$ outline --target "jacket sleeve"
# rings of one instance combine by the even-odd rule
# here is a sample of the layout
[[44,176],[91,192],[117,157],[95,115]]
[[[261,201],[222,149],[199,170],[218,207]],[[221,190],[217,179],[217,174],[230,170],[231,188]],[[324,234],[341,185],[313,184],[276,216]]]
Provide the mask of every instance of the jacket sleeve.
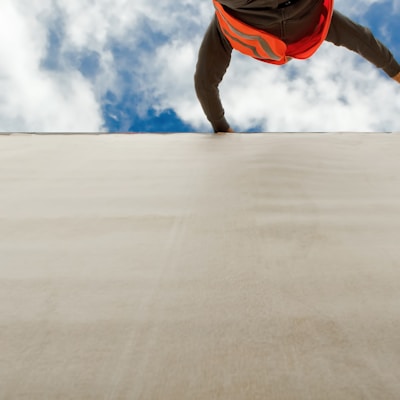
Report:
[[229,125],[224,116],[224,110],[220,99],[219,90],[219,85],[230,63],[231,58],[232,48],[228,42],[219,31],[218,25],[215,15],[207,30],[200,48],[195,75],[195,87],[197,96],[207,118],[210,122],[215,132],[228,130]]
[[376,39],[370,30],[354,22],[345,16],[335,10],[333,14],[331,24],[326,41],[330,42],[338,46],[343,46],[352,51],[356,52],[377,67],[383,69],[384,72],[391,77],[393,77],[400,72],[400,66],[386,46]]

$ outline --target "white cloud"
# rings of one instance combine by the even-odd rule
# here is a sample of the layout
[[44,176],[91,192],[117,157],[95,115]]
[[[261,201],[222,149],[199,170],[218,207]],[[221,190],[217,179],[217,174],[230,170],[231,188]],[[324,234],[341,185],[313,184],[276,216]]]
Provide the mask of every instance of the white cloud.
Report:
[[[145,34],[141,29],[140,23],[146,18],[149,28],[156,33],[171,36],[171,43],[178,37],[185,36],[184,28],[197,30],[202,18],[207,19],[212,5],[200,4],[192,0],[186,0],[178,3],[167,0],[159,0],[157,7],[145,0],[98,0],[94,2],[89,0],[3,0],[0,15],[0,33],[9,40],[1,42],[0,49],[2,56],[0,67],[0,131],[89,131],[102,129],[101,98],[109,89],[118,95],[126,90],[116,76],[117,65],[110,48],[113,44],[118,43],[134,52]],[[89,80],[71,66],[66,55],[95,51],[99,56],[100,68],[97,76]],[[48,30],[55,27],[62,35],[59,52],[62,56],[57,70],[47,71],[42,64],[48,53],[50,44]],[[122,62],[127,65],[131,64],[140,70],[146,71],[147,67],[139,60],[127,59]],[[150,63],[153,64],[154,55],[149,54]],[[193,91],[192,84],[186,90]],[[146,82],[142,82],[142,86],[146,86]]]
[[[140,77],[143,100],[137,109],[151,106],[160,111],[171,108],[184,120],[199,130],[211,130],[194,94],[193,77],[198,49],[203,34],[212,16],[212,1],[180,0],[159,0],[156,5],[146,0],[2,0],[0,19],[0,34],[8,39],[0,41],[0,131],[86,131],[101,130],[103,125],[101,103],[103,95],[109,90],[118,96],[130,90],[117,75],[122,62],[126,71]],[[221,88],[221,93],[228,117],[237,129],[243,130],[256,126],[272,131],[335,130],[400,130],[397,116],[399,109],[399,87],[370,65],[348,51],[326,44],[310,62],[293,62],[284,68],[267,65],[235,55]],[[96,76],[86,77],[69,61],[68,55],[96,52],[99,58],[99,67]],[[372,4],[385,0],[337,0],[336,5],[341,11],[356,18],[361,18]],[[58,28],[61,35],[58,67],[50,71],[42,66],[50,50],[49,29]],[[155,47],[137,49],[153,33],[169,38]],[[117,44],[130,50],[124,59],[115,60],[112,47]],[[399,0],[393,2],[394,11],[399,13]]]
[[[94,91],[90,83],[86,80],[76,71],[49,72],[43,71],[40,67],[41,62],[46,53],[47,35],[45,28],[39,21],[37,12],[40,8],[37,1],[32,3],[26,8],[22,7],[22,3],[6,0],[2,2],[0,17],[0,34],[3,39],[0,43],[0,52],[2,56],[0,67],[0,131],[40,131],[44,130],[59,131],[100,130],[102,123],[99,107],[94,95]],[[43,0],[42,6],[46,9],[50,3]]]
[[397,116],[400,109],[399,88],[397,84],[381,74],[373,67],[366,63],[360,63],[356,55],[349,54],[345,50],[325,44],[313,58],[306,62],[294,61],[285,68],[260,64],[250,60],[253,65],[249,67],[248,59],[236,56],[231,69],[227,75],[221,91],[224,98],[228,117],[232,120],[233,125],[239,129],[254,126],[261,126],[263,130],[278,131],[383,131],[400,130],[400,123]]
[[[152,91],[156,102],[155,107],[160,110],[171,108],[186,122],[198,127],[207,128],[206,121],[195,94],[193,79],[194,71],[197,58],[197,46],[190,42],[189,43],[182,40],[173,40],[160,48],[157,52],[155,57],[150,54],[148,62],[147,80]],[[199,46],[200,43],[200,35],[196,41]]]
[[379,3],[383,3],[387,0],[354,0],[350,2],[347,0],[335,0],[335,8],[341,12],[349,16],[354,17],[359,17],[368,12],[369,7],[374,4]]

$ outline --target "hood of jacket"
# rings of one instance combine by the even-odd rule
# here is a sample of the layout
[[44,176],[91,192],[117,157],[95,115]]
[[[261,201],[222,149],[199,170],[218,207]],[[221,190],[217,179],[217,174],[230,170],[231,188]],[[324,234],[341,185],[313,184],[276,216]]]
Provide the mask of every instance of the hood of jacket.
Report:
[[218,0],[221,4],[231,9],[253,9],[251,8],[264,9],[270,8],[272,9],[277,8],[280,3],[284,2],[284,0]]

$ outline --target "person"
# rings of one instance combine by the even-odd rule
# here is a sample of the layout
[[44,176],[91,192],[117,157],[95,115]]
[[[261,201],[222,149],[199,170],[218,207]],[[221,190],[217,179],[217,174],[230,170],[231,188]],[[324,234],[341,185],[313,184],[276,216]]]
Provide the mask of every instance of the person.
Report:
[[196,93],[205,114],[215,132],[234,132],[225,116],[219,93],[219,86],[230,63],[232,50],[235,49],[258,60],[274,64],[284,64],[292,58],[304,59],[313,55],[324,40],[338,46],[342,46],[357,53],[382,70],[390,77],[400,83],[400,66],[388,48],[375,38],[371,30],[356,23],[333,8],[333,0],[213,0],[216,12],[206,32],[199,50],[194,80]]

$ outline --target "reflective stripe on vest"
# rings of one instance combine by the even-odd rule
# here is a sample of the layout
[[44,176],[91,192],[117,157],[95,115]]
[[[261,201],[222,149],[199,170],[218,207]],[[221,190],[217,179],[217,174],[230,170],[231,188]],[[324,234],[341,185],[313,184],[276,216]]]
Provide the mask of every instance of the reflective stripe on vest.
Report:
[[313,33],[293,43],[287,45],[279,38],[265,31],[258,29],[246,24],[230,15],[217,0],[213,0],[219,25],[224,35],[233,48],[244,54],[265,62],[276,64],[284,64],[292,58],[305,59],[310,57],[315,53],[327,36],[333,11],[333,0],[324,0],[324,5],[319,22]]

